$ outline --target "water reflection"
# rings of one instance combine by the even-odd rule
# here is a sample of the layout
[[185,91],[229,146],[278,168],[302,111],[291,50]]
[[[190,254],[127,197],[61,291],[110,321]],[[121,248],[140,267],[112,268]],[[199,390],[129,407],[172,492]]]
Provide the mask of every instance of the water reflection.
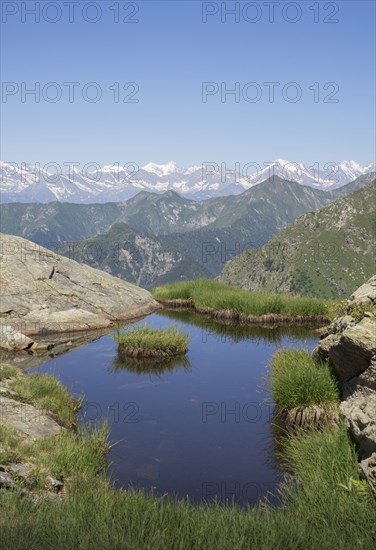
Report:
[[189,371],[191,367],[189,359],[184,355],[165,358],[161,360],[155,361],[155,359],[141,359],[125,357],[119,351],[112,363],[111,369],[113,373],[123,370],[140,375],[146,375],[146,374],[159,376],[165,373],[170,373],[181,368]]
[[296,325],[266,325],[262,326],[252,325],[243,325],[235,324],[228,320],[213,320],[210,318],[190,311],[172,310],[165,309],[159,311],[157,315],[173,320],[178,320],[202,328],[202,340],[204,344],[208,339],[217,337],[218,340],[227,341],[238,342],[246,340],[250,340],[254,343],[260,342],[281,343],[282,339],[286,343],[293,345],[301,342],[303,339],[312,337],[312,330],[318,326]]
[[191,312],[163,311],[148,317],[147,322],[154,328],[164,328],[174,325],[191,337],[187,356],[171,358],[163,362],[136,360],[119,356],[117,346],[112,334],[42,365],[38,370],[54,374],[76,395],[85,394],[87,405],[81,418],[82,422],[107,420],[110,425],[110,443],[117,442],[109,455],[110,471],[118,487],[135,486],[159,495],[168,494],[198,502],[215,499],[226,503],[233,499],[240,505],[254,504],[270,493],[275,493],[284,473],[280,458],[280,441],[274,425],[274,406],[267,386],[264,382],[267,366],[271,356],[279,347],[301,347],[312,350],[316,340],[308,327],[266,327],[225,325]]

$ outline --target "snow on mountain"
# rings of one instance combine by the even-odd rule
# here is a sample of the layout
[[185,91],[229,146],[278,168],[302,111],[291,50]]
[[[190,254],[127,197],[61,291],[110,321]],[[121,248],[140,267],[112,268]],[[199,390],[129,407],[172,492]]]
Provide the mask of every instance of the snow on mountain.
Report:
[[237,171],[232,167],[211,163],[184,168],[171,161],[165,164],[156,164],[151,162],[140,168],[133,163],[122,166],[118,164],[107,165],[100,168],[92,165],[85,167],[67,167],[63,170],[56,166],[47,165],[43,166],[0,162],[0,194],[2,202],[48,202],[55,200],[66,202],[86,203],[118,201],[127,200],[141,191],[161,193],[172,190],[188,198],[199,200],[215,197],[241,193],[245,190],[266,180],[274,175],[318,189],[331,190],[338,188],[354,180],[361,175],[376,171],[376,164],[363,166],[354,161],[343,161],[337,164],[333,163],[322,166],[290,162],[283,159],[276,160],[257,169],[253,165],[253,171],[248,174],[247,167],[237,166]]
[[362,175],[372,172],[376,170],[376,164],[371,164],[364,167],[354,161],[343,161],[339,163],[328,163],[321,167],[315,163],[311,165],[307,165],[300,163],[292,162],[282,159],[276,159],[275,161],[253,176],[241,179],[244,187],[248,188],[275,175],[287,180],[295,181],[304,185],[323,190],[333,190],[347,184]]
[[156,174],[158,176],[166,176],[180,171],[183,169],[179,169],[177,165],[174,161],[171,161],[166,164],[160,164],[162,165],[156,164],[151,162],[144,166],[142,170]]

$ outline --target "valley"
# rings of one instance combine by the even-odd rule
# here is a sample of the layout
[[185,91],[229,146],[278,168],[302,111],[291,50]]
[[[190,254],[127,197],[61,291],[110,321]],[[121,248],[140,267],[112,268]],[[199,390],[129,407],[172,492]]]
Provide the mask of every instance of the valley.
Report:
[[[173,190],[161,194],[142,192],[125,202],[97,204],[80,204],[56,202],[46,204],[36,203],[10,203],[0,205],[1,222],[0,227],[2,232],[24,237],[71,259],[82,262],[149,289],[161,284],[199,278],[211,278],[219,276],[227,263],[248,250],[258,249],[274,237],[301,215],[322,208],[333,201],[367,185],[371,180],[373,174],[367,174],[331,192],[311,188],[292,181],[288,181],[275,176],[237,195],[194,201],[181,196]],[[305,292],[301,284],[288,290]],[[349,284],[357,284],[360,274]],[[346,293],[350,287],[338,290]]]

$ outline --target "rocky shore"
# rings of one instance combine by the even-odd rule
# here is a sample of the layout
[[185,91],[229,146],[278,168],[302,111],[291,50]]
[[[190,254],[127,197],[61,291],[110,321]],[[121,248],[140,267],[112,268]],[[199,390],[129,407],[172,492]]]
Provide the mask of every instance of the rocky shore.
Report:
[[368,481],[376,496],[376,275],[355,291],[343,308],[343,312],[328,328],[322,335],[319,343],[313,353],[313,357],[318,360],[328,360],[339,383],[342,393],[342,400],[340,406],[340,414],[346,421],[351,435],[357,445],[360,459],[360,467],[363,475]]
[[139,318],[156,310],[159,306],[149,292],[106,273],[58,255],[45,248],[19,237],[1,234],[0,239],[1,290],[0,313],[0,348],[8,350],[41,350],[53,347],[53,338],[61,333],[71,334],[82,333],[86,331],[111,328],[116,322]]

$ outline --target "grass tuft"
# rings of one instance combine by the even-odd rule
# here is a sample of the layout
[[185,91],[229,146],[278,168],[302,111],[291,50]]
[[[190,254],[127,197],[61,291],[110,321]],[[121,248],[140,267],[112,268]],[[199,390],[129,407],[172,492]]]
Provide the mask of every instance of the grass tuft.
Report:
[[119,350],[126,355],[137,357],[163,357],[181,355],[187,352],[189,337],[185,334],[180,332],[176,327],[170,327],[164,330],[160,329],[154,329],[146,324],[121,333],[117,332],[115,339],[119,346]]
[[47,437],[33,441],[24,439],[20,433],[14,428],[4,424],[0,424],[0,464],[15,463],[23,463],[29,466],[33,483],[33,490],[44,490],[46,477],[50,475],[65,482],[65,486],[72,484],[80,477],[91,478],[94,482],[98,473],[106,469],[106,456],[109,450],[107,441],[109,430],[107,424],[97,428],[86,429],[80,428],[77,433],[67,430],[62,431],[59,435]]
[[7,379],[13,378],[19,375],[19,371],[20,373],[19,369],[13,366],[6,364],[0,364],[0,381]]
[[291,409],[295,407],[307,407],[313,405],[325,407],[331,406],[339,401],[339,390],[336,382],[331,373],[329,366],[326,364],[316,364],[309,353],[304,350],[279,350],[273,357],[271,361],[271,370],[270,375],[271,379],[272,395],[275,402],[280,409]]
[[4,423],[0,423],[0,463],[17,462],[21,461],[25,454],[25,445],[18,431],[14,427]]
[[104,424],[100,427],[89,428],[79,428],[77,433],[69,431],[63,431],[59,435],[49,437],[36,441],[32,449],[33,454],[36,458],[36,464],[39,470],[47,472],[60,479],[75,479],[79,476],[92,477],[96,476],[98,472],[106,468],[106,455],[109,450],[107,440],[109,432],[108,424]]
[[40,373],[33,373],[12,381],[10,387],[17,393],[20,398],[30,402],[37,407],[52,414],[58,420],[66,426],[74,425],[77,411],[81,404],[81,399],[75,401],[63,385],[53,376]]

